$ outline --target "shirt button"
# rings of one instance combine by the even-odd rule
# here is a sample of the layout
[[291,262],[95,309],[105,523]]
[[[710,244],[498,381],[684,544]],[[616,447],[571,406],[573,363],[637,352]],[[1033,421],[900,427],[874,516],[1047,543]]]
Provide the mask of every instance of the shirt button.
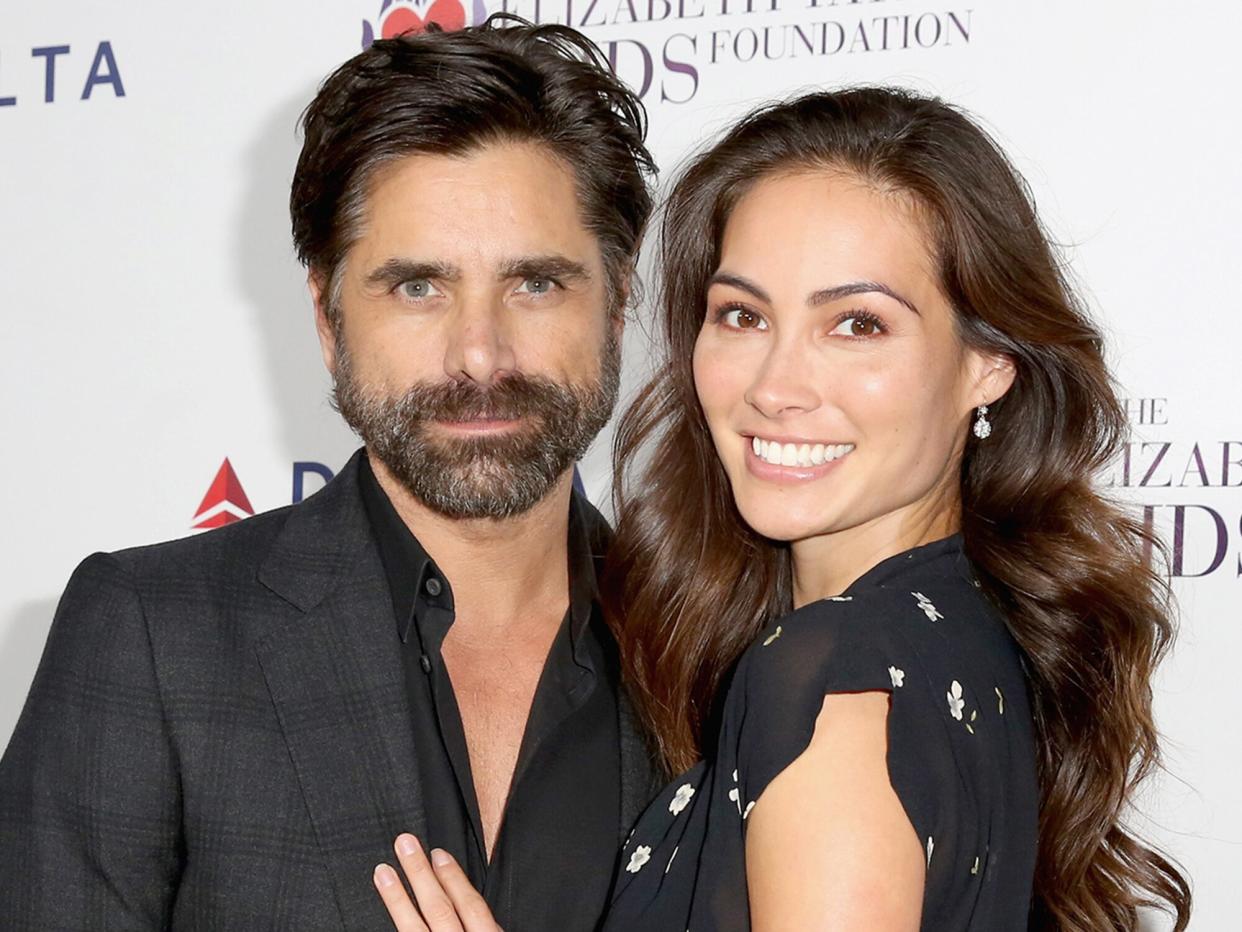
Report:
[[440,595],[442,590],[442,586],[438,578],[432,577],[425,582],[425,588],[428,594],[434,597]]
[[428,656],[424,654],[420,656],[420,665],[424,673],[428,674],[431,672],[432,666],[431,662]]

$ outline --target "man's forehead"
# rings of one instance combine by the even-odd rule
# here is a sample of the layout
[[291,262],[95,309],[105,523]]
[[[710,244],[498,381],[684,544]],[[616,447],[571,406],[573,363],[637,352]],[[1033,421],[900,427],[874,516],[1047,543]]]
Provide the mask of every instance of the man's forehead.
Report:
[[451,154],[415,152],[388,161],[374,169],[367,183],[367,202],[374,209],[380,209],[388,198],[404,194],[428,199],[461,200],[463,196],[477,197],[484,202],[502,202],[526,200],[545,203],[550,207],[577,204],[578,194],[575,171],[547,145],[536,142],[498,141],[482,144]]
[[386,165],[369,189],[359,245],[387,254],[378,261],[397,256],[467,265],[501,265],[524,257],[557,254],[588,266],[598,263],[599,246],[594,233],[584,224],[572,173],[542,145],[499,143],[458,155],[414,154]]

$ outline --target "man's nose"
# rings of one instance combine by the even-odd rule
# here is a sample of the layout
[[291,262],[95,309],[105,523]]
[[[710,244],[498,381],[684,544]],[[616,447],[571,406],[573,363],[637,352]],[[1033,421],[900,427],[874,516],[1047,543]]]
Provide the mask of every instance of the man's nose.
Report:
[[444,362],[446,374],[454,380],[469,380],[481,385],[489,385],[513,371],[516,366],[510,323],[506,309],[497,302],[485,296],[471,296],[460,302],[453,312],[449,322]]

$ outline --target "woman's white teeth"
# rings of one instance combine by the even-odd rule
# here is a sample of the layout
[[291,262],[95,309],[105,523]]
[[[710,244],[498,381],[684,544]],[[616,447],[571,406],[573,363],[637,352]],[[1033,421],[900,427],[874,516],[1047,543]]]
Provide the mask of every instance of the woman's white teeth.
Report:
[[752,438],[752,449],[756,456],[773,465],[810,467],[819,465],[842,457],[854,449],[854,444],[794,444],[763,440],[757,436]]

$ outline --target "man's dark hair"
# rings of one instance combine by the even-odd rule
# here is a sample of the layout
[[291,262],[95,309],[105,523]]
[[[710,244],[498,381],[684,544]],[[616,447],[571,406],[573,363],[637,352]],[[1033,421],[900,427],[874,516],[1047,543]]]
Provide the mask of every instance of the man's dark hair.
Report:
[[303,115],[304,143],[293,179],[290,203],[293,237],[299,259],[324,280],[327,313],[336,315],[344,256],[361,232],[367,189],[378,167],[412,154],[459,155],[497,141],[531,141],[544,145],[574,172],[583,222],[598,238],[606,269],[610,304],[616,310],[632,269],[634,256],[653,205],[647,180],[656,167],[645,145],[645,112],[637,97],[614,76],[600,50],[586,37],[567,27],[552,24],[535,26],[511,15],[495,14],[480,26],[449,33],[432,24],[426,33],[379,41],[341,66],[325,81]]

